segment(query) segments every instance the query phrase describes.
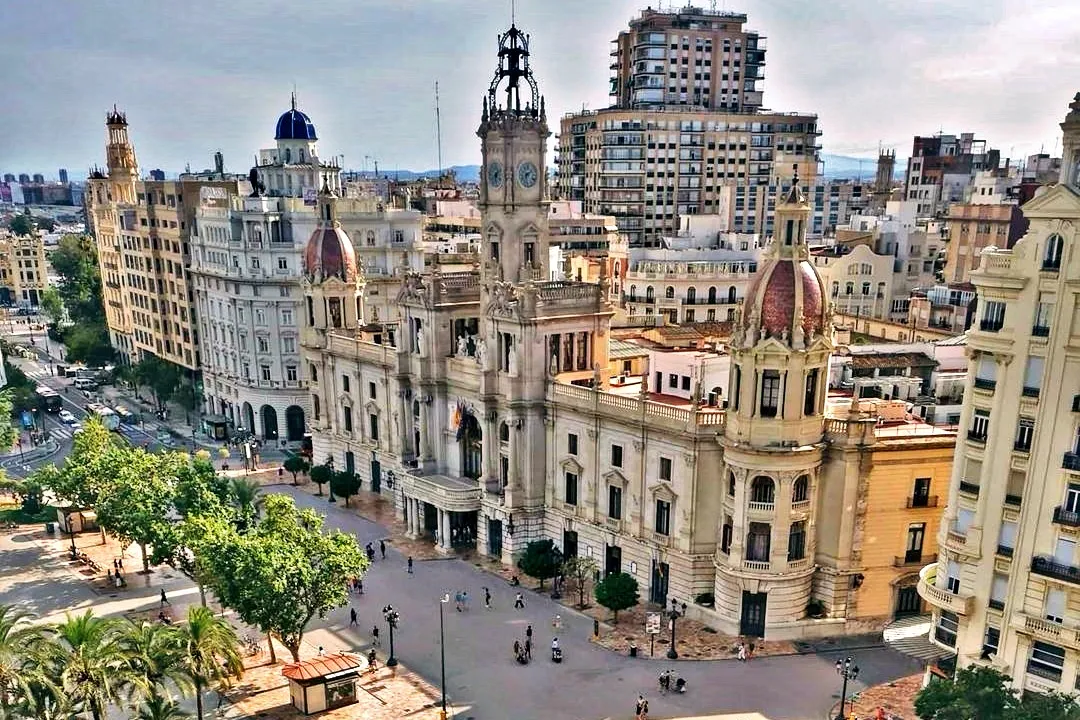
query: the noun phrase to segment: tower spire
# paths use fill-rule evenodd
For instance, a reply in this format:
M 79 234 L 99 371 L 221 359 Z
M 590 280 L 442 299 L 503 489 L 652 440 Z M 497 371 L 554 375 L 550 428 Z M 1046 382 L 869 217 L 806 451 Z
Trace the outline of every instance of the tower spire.
M 292 93 L 291 91 L 291 108 L 294 112 L 297 108 L 296 95 L 296 86 L 294 82 Z

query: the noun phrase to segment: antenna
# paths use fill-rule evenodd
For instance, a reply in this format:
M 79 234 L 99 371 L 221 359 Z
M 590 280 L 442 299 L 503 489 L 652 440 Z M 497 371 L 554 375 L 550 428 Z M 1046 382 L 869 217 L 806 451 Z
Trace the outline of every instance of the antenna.
M 516 18 L 516 4 L 515 0 L 511 0 L 511 12 L 512 26 L 516 25 L 515 24 Z
M 439 102 L 439 93 L 438 82 L 436 79 L 435 84 L 435 113 L 437 136 L 437 147 L 438 163 L 439 179 L 443 174 L 443 169 L 441 149 L 441 122 Z

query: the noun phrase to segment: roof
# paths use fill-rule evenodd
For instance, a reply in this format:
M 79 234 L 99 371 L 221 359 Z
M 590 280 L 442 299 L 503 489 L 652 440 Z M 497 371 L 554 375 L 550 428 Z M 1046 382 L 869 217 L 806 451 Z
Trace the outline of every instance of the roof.
M 611 337 L 609 341 L 609 359 L 627 359 L 635 357 L 643 357 L 648 355 L 648 350 L 640 345 Z
M 276 126 L 275 139 L 303 140 L 314 141 L 318 139 L 313 123 L 305 113 L 296 109 L 295 106 L 281 115 Z
M 360 656 L 350 653 L 341 653 L 330 655 L 323 655 L 304 661 L 287 665 L 282 670 L 282 675 L 291 680 L 302 682 L 321 678 L 338 673 L 363 667 L 366 663 Z
M 898 353 L 894 354 L 880 353 L 851 356 L 851 367 L 857 369 L 897 367 L 937 367 L 937 362 L 923 353 Z
M 934 344 L 940 346 L 967 346 L 967 334 L 966 332 L 959 335 L 941 340 L 935 341 Z

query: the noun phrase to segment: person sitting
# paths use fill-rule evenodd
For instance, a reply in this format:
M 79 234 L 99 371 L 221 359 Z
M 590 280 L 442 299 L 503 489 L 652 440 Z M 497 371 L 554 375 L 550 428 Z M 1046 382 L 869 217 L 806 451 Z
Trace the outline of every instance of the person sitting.
M 519 586 L 520 582 L 518 576 L 514 575 L 513 575 L 510 581 L 510 585 L 513 586 Z

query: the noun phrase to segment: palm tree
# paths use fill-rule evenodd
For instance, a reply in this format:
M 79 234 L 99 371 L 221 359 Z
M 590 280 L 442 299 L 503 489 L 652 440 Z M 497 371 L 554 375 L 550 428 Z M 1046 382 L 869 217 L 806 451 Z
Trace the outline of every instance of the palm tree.
M 9 605 L 0 605 L 0 711 L 6 714 L 13 702 L 32 703 L 35 687 L 49 687 L 51 683 L 43 661 L 48 643 L 48 631 L 31 624 L 32 615 Z
M 155 693 L 141 705 L 138 710 L 137 720 L 183 720 L 191 717 L 190 713 L 186 712 L 173 700 L 163 698 Z
M 178 626 L 181 643 L 181 663 L 194 685 L 198 720 L 203 720 L 203 692 L 210 686 L 226 682 L 229 678 L 242 676 L 243 664 L 238 648 L 238 641 L 235 631 L 227 621 L 214 615 L 207 607 L 191 606 L 188 611 L 186 621 Z
M 176 628 L 156 623 L 145 622 L 138 624 L 132 622 L 127 625 L 121 639 L 121 645 L 128 659 L 130 669 L 143 681 L 139 686 L 150 699 L 165 693 L 166 700 L 171 697 L 170 688 L 174 688 L 180 695 L 186 695 L 194 690 L 194 685 L 181 662 L 181 636 Z
M 238 518 L 238 525 L 241 530 L 245 530 L 259 516 L 264 500 L 261 493 L 261 485 L 258 481 L 241 477 L 233 477 L 230 482 L 230 490 Z
M 103 720 L 109 705 L 118 702 L 129 687 L 141 690 L 145 681 L 132 671 L 130 662 L 122 644 L 120 626 L 116 620 L 96 617 L 89 609 L 84 615 L 73 617 L 69 615 L 56 628 L 58 642 L 53 648 L 57 672 L 55 679 L 62 688 L 69 704 L 90 713 L 94 720 Z

